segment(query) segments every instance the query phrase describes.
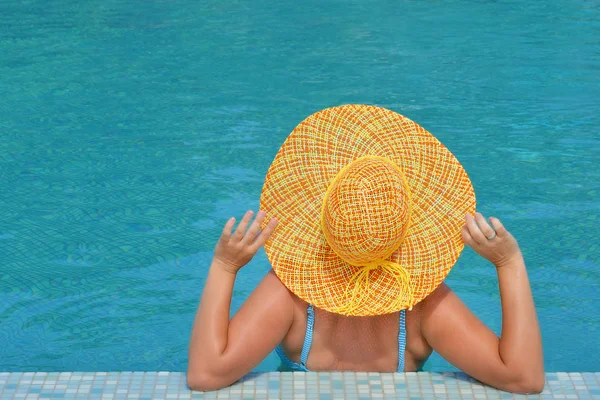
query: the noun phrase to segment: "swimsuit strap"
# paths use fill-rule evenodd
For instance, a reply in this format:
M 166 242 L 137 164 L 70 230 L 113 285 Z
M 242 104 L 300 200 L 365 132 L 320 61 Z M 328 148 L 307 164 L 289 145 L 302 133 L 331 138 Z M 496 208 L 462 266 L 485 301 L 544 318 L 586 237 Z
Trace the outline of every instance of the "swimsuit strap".
M 405 362 L 404 358 L 406 343 L 406 309 L 400 311 L 399 325 L 398 346 L 398 368 L 397 372 L 404 372 Z
M 302 366 L 306 368 L 306 363 L 312 342 L 313 335 L 314 317 L 314 312 L 313 307 L 310 303 L 307 308 L 307 327 L 303 346 L 300 360 Z

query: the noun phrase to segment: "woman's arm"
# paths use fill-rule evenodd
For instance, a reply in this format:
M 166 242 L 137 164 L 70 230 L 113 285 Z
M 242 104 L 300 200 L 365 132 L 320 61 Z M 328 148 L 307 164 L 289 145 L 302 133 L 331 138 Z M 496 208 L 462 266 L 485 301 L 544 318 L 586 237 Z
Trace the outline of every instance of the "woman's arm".
M 497 238 L 490 240 L 486 238 L 493 235 L 493 230 L 478 212 L 475 218 L 467 215 L 467 224 L 463 231 L 463 240 L 478 253 L 494 263 L 498 275 L 502 307 L 502 330 L 500 339 L 474 315 L 446 285 L 442 285 L 423 301 L 422 332 L 428 343 L 443 357 L 458 368 L 482 382 L 503 390 L 526 393 L 541 392 L 544 386 L 544 374 L 541 336 L 531 291 L 523 258 L 516 242 L 497 219 L 491 219 L 497 233 Z
M 214 390 L 230 385 L 252 370 L 257 365 L 281 342 L 291 325 L 293 317 L 293 301 L 288 291 L 271 270 L 230 321 L 229 317 L 232 292 L 237 271 L 250 260 L 271 234 L 277 222 L 271 223 L 257 236 L 260 224 L 265 218 L 261 211 L 247 233 L 245 231 L 252 214 L 248 212 L 242 220 L 236 232 L 230 235 L 235 219 L 228 221 L 215 250 L 215 256 L 212 262 L 194 323 L 190 340 L 187 379 L 188 386 L 195 390 Z

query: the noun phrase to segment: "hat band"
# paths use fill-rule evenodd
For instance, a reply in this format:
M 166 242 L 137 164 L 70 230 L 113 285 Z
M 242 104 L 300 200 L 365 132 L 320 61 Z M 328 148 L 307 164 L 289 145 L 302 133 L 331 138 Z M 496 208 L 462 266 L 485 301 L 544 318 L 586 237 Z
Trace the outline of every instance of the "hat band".
M 404 267 L 397 263 L 383 259 L 378 259 L 359 265 L 346 260 L 336 252 L 332 246 L 332 250 L 343 260 L 347 263 L 354 266 L 361 267 L 351 277 L 348 282 L 345 292 L 345 297 L 351 299 L 345 304 L 331 309 L 334 312 L 347 315 L 353 314 L 369 296 L 370 289 L 369 282 L 369 273 L 380 268 L 395 279 L 402 293 L 405 293 L 408 298 L 409 310 L 412 310 L 412 304 L 414 300 L 414 296 L 412 288 L 410 284 L 410 274 Z M 412 211 L 412 197 L 409 186 L 401 169 L 396 163 L 384 157 L 372 155 L 368 155 L 359 158 L 342 168 L 330 183 L 324 197 L 321 209 L 321 230 L 325 230 L 324 212 L 328 196 L 337 181 L 343 176 L 345 171 L 356 161 L 367 158 L 376 159 L 381 159 L 391 163 L 398 172 L 402 179 L 403 185 L 408 197 L 408 214 L 406 226 L 403 233 L 400 242 L 402 242 L 408 230 L 410 223 Z M 395 299 L 390 307 L 393 309 L 399 309 L 402 307 L 404 296 L 400 296 Z M 390 257 L 396 249 L 391 249 L 390 254 L 383 258 Z

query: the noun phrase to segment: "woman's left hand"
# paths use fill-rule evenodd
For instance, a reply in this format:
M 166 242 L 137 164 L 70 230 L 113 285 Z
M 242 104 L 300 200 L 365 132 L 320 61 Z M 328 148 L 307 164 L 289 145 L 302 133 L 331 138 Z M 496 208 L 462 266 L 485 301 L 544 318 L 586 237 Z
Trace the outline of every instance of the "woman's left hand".
M 229 272 L 235 273 L 249 262 L 260 248 L 268 239 L 274 230 L 277 224 L 276 218 L 271 219 L 264 230 L 259 233 L 260 227 L 266 216 L 265 211 L 259 211 L 254 221 L 248 230 L 246 231 L 253 214 L 250 209 L 242 219 L 234 233 L 232 234 L 232 229 L 236 221 L 234 217 L 229 219 L 224 228 L 221 236 L 215 248 L 214 255 L 214 261 L 216 261 Z
M 508 232 L 498 218 L 490 217 L 491 227 L 480 212 L 476 212 L 474 216 L 466 215 L 466 223 L 462 230 L 462 238 L 465 243 L 481 256 L 485 258 L 494 264 L 498 268 L 511 264 L 516 260 L 522 260 L 520 248 L 515 238 Z

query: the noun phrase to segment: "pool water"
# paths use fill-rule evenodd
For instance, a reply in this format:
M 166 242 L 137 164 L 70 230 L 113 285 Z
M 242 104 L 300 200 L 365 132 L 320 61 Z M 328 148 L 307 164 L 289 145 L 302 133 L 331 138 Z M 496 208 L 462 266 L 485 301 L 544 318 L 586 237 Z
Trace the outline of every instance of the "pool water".
M 264 176 L 282 141 L 301 120 L 322 108 L 349 103 L 366 103 L 384 106 L 415 120 L 439 138 L 463 164 L 472 179 L 481 213 L 499 217 L 520 243 L 526 259 L 542 329 L 547 371 L 599 371 L 600 199 L 600 141 L 598 103 L 600 96 L 600 7 L 596 1 L 490 2 L 305 1 L 301 2 L 65 0 L 0 1 L 0 191 L 0 371 L 185 371 L 190 331 L 216 240 L 227 219 L 258 207 Z M 494 267 L 467 248 L 446 281 L 488 326 L 500 333 L 501 311 Z M 263 250 L 239 273 L 232 303 L 235 312 L 270 267 Z M 437 355 L 425 364 L 425 371 L 455 370 Z M 273 352 L 255 371 L 275 371 L 280 363 Z

